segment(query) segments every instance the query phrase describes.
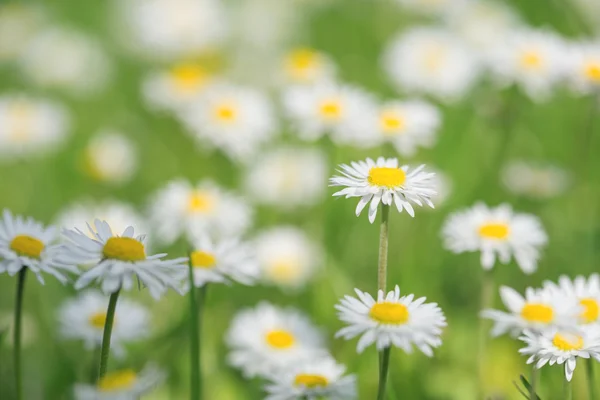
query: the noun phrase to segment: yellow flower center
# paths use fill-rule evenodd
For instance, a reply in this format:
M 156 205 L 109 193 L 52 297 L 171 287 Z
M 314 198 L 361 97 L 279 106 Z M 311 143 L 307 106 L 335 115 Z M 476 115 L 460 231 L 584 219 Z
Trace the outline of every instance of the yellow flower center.
M 389 188 L 401 186 L 405 182 L 406 178 L 405 172 L 401 168 L 383 167 L 374 167 L 370 169 L 369 174 L 367 179 L 370 184 L 376 186 L 384 186 Z
M 112 372 L 107 374 L 98 381 L 97 387 L 100 392 L 113 392 L 120 391 L 132 388 L 137 380 L 137 376 L 135 372 L 130 369 L 120 371 Z
M 584 344 L 583 338 L 580 336 L 572 334 L 564 334 L 556 333 L 552 341 L 553 345 L 560 350 L 565 351 L 579 350 L 583 348 Z
M 213 111 L 216 120 L 222 123 L 228 124 L 232 123 L 236 121 L 238 117 L 238 111 L 236 106 L 230 103 L 223 103 L 215 106 Z
M 407 322 L 409 318 L 409 312 L 406 306 L 398 303 L 393 303 L 385 302 L 383 303 L 378 303 L 374 304 L 369 312 L 369 316 L 373 319 L 381 323 L 398 325 L 403 324 Z
M 543 323 L 547 324 L 553 321 L 554 317 L 554 313 L 553 309 L 549 306 L 542 304 L 532 303 L 528 303 L 521 309 L 521 317 L 530 322 L 534 322 Z
M 391 110 L 386 110 L 381 113 L 380 118 L 380 125 L 383 132 L 387 134 L 400 134 L 405 125 L 405 121 L 403 117 L 396 112 Z
M 107 241 L 103 249 L 103 254 L 104 258 L 131 262 L 145 260 L 146 257 L 144 245 L 139 241 L 133 238 L 127 237 L 110 237 Z
M 510 229 L 507 223 L 487 223 L 479 226 L 479 234 L 482 238 L 489 239 L 494 239 L 503 240 L 507 238 L 510 232 Z
M 19 255 L 22 256 L 39 259 L 44 248 L 44 243 L 38 239 L 27 235 L 16 235 L 10 243 L 10 248 Z
M 288 75 L 295 80 L 305 80 L 310 78 L 311 72 L 318 68 L 321 62 L 319 54 L 314 50 L 306 48 L 298 49 L 290 53 L 286 59 L 285 64 L 285 68 Z
M 444 60 L 446 56 L 446 51 L 444 47 L 439 45 L 431 45 L 424 54 L 423 59 L 423 65 L 424 69 L 431 73 L 435 73 L 439 71 L 443 65 Z
M 295 386 L 303 386 L 307 388 L 326 387 L 329 383 L 327 378 L 321 375 L 311 374 L 299 374 L 295 376 L 294 382 Z
M 265 339 L 267 343 L 272 347 L 278 349 L 287 349 L 291 347 L 295 344 L 295 338 L 292 333 L 284 330 L 275 330 L 268 332 Z
M 214 198 L 208 193 L 196 190 L 197 191 L 193 191 L 189 198 L 188 203 L 188 211 L 191 213 L 205 213 L 211 210 L 214 206 Z
M 319 111 L 322 117 L 327 120 L 333 121 L 338 120 L 342 117 L 343 109 L 342 105 L 339 99 L 330 99 L 322 102 L 319 106 Z
M 590 323 L 596 321 L 600 314 L 600 308 L 598 303 L 595 299 L 591 298 L 588 298 L 580 300 L 580 304 L 584 307 L 584 311 L 580 316 L 582 320 L 586 323 Z
M 537 70 L 541 68 L 543 64 L 543 59 L 537 51 L 526 51 L 521 55 L 520 62 L 522 67 L 529 70 Z
M 216 259 L 213 254 L 201 251 L 195 251 L 191 253 L 191 262 L 193 267 L 198 268 L 209 269 L 213 268 L 216 264 Z
M 171 78 L 173 81 L 177 90 L 181 92 L 194 92 L 203 86 L 208 79 L 208 75 L 204 68 L 195 64 L 182 64 L 176 66 L 171 69 L 170 74 Z
M 8 120 L 9 128 L 8 126 L 9 139 L 15 142 L 25 142 L 30 138 L 30 134 L 32 127 L 32 122 L 34 111 L 33 106 L 24 101 L 18 101 L 13 104 L 11 104 L 8 110 Z
M 94 327 L 100 329 L 104 328 L 106 322 L 107 314 L 106 312 L 96 312 L 89 317 L 89 323 Z
M 297 263 L 290 260 L 282 260 L 280 261 L 273 262 L 268 270 L 269 275 L 272 280 L 276 282 L 287 283 L 292 283 L 297 279 L 299 275 L 300 269 Z
M 592 62 L 588 63 L 585 67 L 585 76 L 590 80 L 597 83 L 600 83 L 600 61 L 596 62 Z

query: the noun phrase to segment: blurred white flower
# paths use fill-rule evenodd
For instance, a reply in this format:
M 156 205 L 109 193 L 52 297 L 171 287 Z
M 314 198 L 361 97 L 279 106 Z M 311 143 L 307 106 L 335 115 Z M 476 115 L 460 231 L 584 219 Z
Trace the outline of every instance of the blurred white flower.
M 254 246 L 259 264 L 262 271 L 262 278 L 265 282 L 285 288 L 295 288 L 303 286 L 310 280 L 321 265 L 322 259 L 322 250 L 300 229 L 290 226 L 281 226 L 271 228 L 257 235 L 254 241 Z
M 283 75 L 287 84 L 312 84 L 325 81 L 330 81 L 334 78 L 336 69 L 334 63 L 327 54 L 312 48 L 305 47 L 301 47 L 292 50 L 284 57 L 282 63 Z
M 275 150 L 265 153 L 252 164 L 247 172 L 246 183 L 247 192 L 259 203 L 286 210 L 293 210 L 303 206 L 312 206 L 321 200 L 325 192 L 326 187 L 328 166 L 324 153 L 317 149 L 290 147 L 281 147 Z
M 568 78 L 571 84 L 576 91 L 582 94 L 598 93 L 600 90 L 600 41 L 596 40 L 595 42 L 581 43 L 573 44 L 571 50 L 568 67 Z
M 502 182 L 511 193 L 537 199 L 546 199 L 558 196 L 564 193 L 567 189 L 570 183 L 570 178 L 568 173 L 564 170 L 556 166 L 550 165 L 537 165 L 520 161 L 514 161 L 507 164 L 502 171 Z
M 12 159 L 32 155 L 43 154 L 55 150 L 65 141 L 70 128 L 70 119 L 66 109 L 61 105 L 52 101 L 32 97 L 22 94 L 9 94 L 0 97 L 0 158 Z
M 138 162 L 137 149 L 131 140 L 125 135 L 113 130 L 100 130 L 90 141 L 87 146 L 83 155 L 83 168 L 85 173 L 92 178 L 99 181 L 117 184 L 122 184 L 130 180 L 137 170 Z
M 100 378 L 96 385 L 82 384 L 76 384 L 74 388 L 75 400 L 135 400 L 151 391 L 157 386 L 165 380 L 165 373 L 153 365 L 147 365 L 141 372 L 137 373 L 131 369 L 119 370 L 107 373 L 104 377 Z
M 537 263 L 540 256 L 541 249 L 546 246 L 548 239 L 547 235 L 539 219 L 533 215 L 522 213 L 515 213 L 509 204 L 504 204 L 491 208 L 480 202 L 472 207 L 456 212 L 448 217 L 442 229 L 442 234 L 445 248 L 455 253 L 481 251 L 481 264 L 484 269 L 488 270 L 494 267 L 497 256 L 501 263 L 506 264 L 513 258 L 525 274 L 532 274 L 537 268 Z
M 412 93 L 427 94 L 446 101 L 458 100 L 468 92 L 476 81 L 481 71 L 481 66 L 477 56 L 462 39 L 450 31 L 438 28 L 416 27 L 395 37 L 389 45 L 383 56 L 383 67 L 398 90 Z
M 7 61 L 14 61 L 26 44 L 45 23 L 46 17 L 43 8 L 39 7 L 39 3 L 6 3 L 0 6 L 0 62 Z
M 549 281 L 544 281 L 544 288 L 555 292 L 557 296 L 561 296 L 566 298 L 579 304 L 581 312 L 578 315 L 578 323 L 581 325 L 596 324 L 600 323 L 600 275 L 596 274 L 591 274 L 588 279 L 582 276 L 578 276 L 573 280 L 564 275 L 559 278 L 558 285 Z

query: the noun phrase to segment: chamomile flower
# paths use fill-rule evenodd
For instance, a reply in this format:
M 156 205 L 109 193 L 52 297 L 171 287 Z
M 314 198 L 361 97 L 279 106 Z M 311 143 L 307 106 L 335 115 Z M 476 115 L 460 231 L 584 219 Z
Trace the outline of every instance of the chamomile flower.
M 293 210 L 299 207 L 314 205 L 321 200 L 325 192 L 328 168 L 325 155 L 320 150 L 304 148 L 282 147 L 261 156 L 250 168 L 246 177 L 246 185 L 247 191 L 256 202 L 285 210 Z
M 44 284 L 45 280 L 42 273 L 46 273 L 55 277 L 63 284 L 67 282 L 67 278 L 64 273 L 69 272 L 78 274 L 79 270 L 75 267 L 75 263 L 64 263 L 61 258 L 62 252 L 61 246 L 56 243 L 58 237 L 56 229 L 52 226 L 46 227 L 31 218 L 25 218 L 21 216 L 13 216 L 11 212 L 5 209 L 0 220 L 0 273 L 6 272 L 11 276 L 17 274 L 23 267 L 34 273 L 40 283 Z
M 94 264 L 90 269 L 83 273 L 75 283 L 75 288 L 79 290 L 94 282 L 100 283 L 102 290 L 105 294 L 111 294 L 121 289 L 130 290 L 134 287 L 135 277 L 148 288 L 151 295 L 157 300 L 169 287 L 181 293 L 183 280 L 187 275 L 186 258 L 180 258 L 169 260 L 161 260 L 167 254 L 146 255 L 146 250 L 144 244 L 145 235 L 134 237 L 134 228 L 130 226 L 124 230 L 121 235 L 115 235 L 107 222 L 96 219 L 94 223 L 94 229 L 88 225 L 88 235 L 79 229 L 69 230 L 64 230 L 63 234 L 67 240 L 60 258 L 68 263 L 77 265 Z
M 96 385 L 82 384 L 76 384 L 74 390 L 75 400 L 135 400 L 150 392 L 165 380 L 165 373 L 152 364 L 144 368 L 141 372 L 137 373 L 131 369 L 125 369 L 107 373 L 104 377 L 100 378 Z
M 451 101 L 459 99 L 468 92 L 475 82 L 481 70 L 481 66 L 475 54 L 458 36 L 446 30 L 434 28 L 420 27 L 401 34 L 393 39 L 383 57 L 383 67 L 398 90 L 429 95 L 445 100 Z
M 101 346 L 104 327 L 107 315 L 108 298 L 98 291 L 91 290 L 80 293 L 76 298 L 67 300 L 59 309 L 59 320 L 61 337 L 68 339 L 82 340 L 87 349 L 92 350 Z M 144 307 L 126 298 L 120 298 L 116 309 L 111 338 L 111 351 L 118 355 L 124 355 L 123 344 L 141 339 L 148 335 L 149 327 L 149 313 Z
M 312 278 L 322 262 L 322 251 L 315 242 L 310 239 L 306 233 L 299 229 L 291 226 L 279 226 L 259 233 L 254 240 L 253 244 L 261 270 L 262 280 L 267 283 L 276 285 L 283 288 L 297 288 L 303 286 Z
M 84 172 L 92 178 L 98 181 L 116 184 L 121 184 L 130 180 L 136 172 L 138 164 L 137 150 L 131 140 L 124 135 L 114 130 L 102 130 L 91 139 L 86 148 L 83 157 L 83 166 Z
M 301 85 L 308 84 L 312 84 L 325 81 L 331 81 L 335 75 L 335 66 L 329 56 L 324 53 L 312 48 L 305 47 L 301 47 L 292 50 L 283 58 L 282 67 L 286 81 L 290 84 L 297 84 Z
M 199 235 L 209 232 L 214 236 L 221 237 L 241 236 L 250 225 L 252 220 L 252 210 L 242 199 L 222 189 L 211 181 L 202 181 L 194 185 L 182 180 L 173 180 L 155 194 L 151 202 L 149 210 L 150 220 L 157 240 L 165 244 L 170 244 L 183 235 L 189 240 L 193 240 Z
M 232 159 L 238 161 L 246 161 L 256 155 L 260 147 L 275 136 L 277 126 L 275 117 L 268 99 L 260 92 L 249 88 L 222 83 L 213 85 L 202 94 L 197 101 L 181 112 L 181 117 L 188 127 L 200 146 L 214 147 L 219 149 Z
M 335 176 L 330 179 L 330 186 L 343 186 L 343 189 L 333 194 L 332 196 L 361 197 L 356 209 L 356 215 L 359 216 L 363 209 L 370 203 L 368 214 L 369 222 L 374 222 L 379 204 L 390 206 L 395 205 L 400 213 L 404 209 L 410 216 L 414 218 L 414 210 L 411 203 L 421 206 L 425 204 L 434 209 L 431 199 L 436 193 L 432 180 L 434 174 L 423 171 L 424 164 L 412 170 L 409 166 L 399 166 L 397 158 L 379 158 L 375 161 L 369 158 L 364 161 L 353 162 L 349 165 L 341 164 L 338 171 L 342 176 Z
M 556 364 L 560 365 L 565 364 L 565 376 L 567 381 L 571 381 L 576 365 L 578 357 L 586 359 L 592 358 L 597 361 L 600 361 L 600 327 L 596 326 L 582 327 L 576 331 L 562 330 L 555 328 L 538 332 L 526 330 L 520 338 L 527 346 L 519 350 L 519 353 L 530 356 L 527 361 L 527 365 L 535 363 L 535 367 L 539 369 L 547 364 L 552 365 Z
M 490 319 L 495 323 L 490 334 L 495 337 L 507 333 L 515 337 L 526 329 L 538 332 L 553 327 L 567 328 L 574 326 L 575 318 L 579 309 L 579 303 L 552 290 L 527 288 L 523 296 L 508 286 L 500 286 L 500 297 L 508 312 L 496 310 L 483 310 L 480 315 L 484 318 Z
M 564 193 L 570 184 L 570 178 L 568 173 L 564 170 L 557 166 L 551 165 L 540 165 L 519 161 L 514 161 L 507 164 L 502 171 L 502 182 L 509 191 L 515 194 L 535 199 L 547 199 L 558 196 Z
M 544 287 L 551 291 L 555 291 L 558 296 L 563 296 L 579 303 L 581 312 L 578 315 L 578 323 L 582 325 L 600 323 L 600 276 L 597 274 L 593 274 L 587 279 L 582 276 L 578 276 L 573 280 L 566 276 L 559 277 L 558 285 L 549 281 L 544 282 Z
M 265 389 L 268 394 L 265 400 L 295 400 L 301 398 L 312 400 L 323 398 L 334 400 L 357 399 L 356 377 L 352 375 L 345 375 L 345 366 L 339 364 L 331 357 L 327 356 L 297 364 L 293 364 L 269 378 L 272 383 L 266 384 Z
M 572 46 L 570 61 L 568 67 L 568 79 L 575 90 L 582 94 L 597 93 L 600 89 L 600 43 L 596 42 L 590 43 L 579 43 Z
M 484 269 L 488 270 L 494 267 L 497 256 L 501 263 L 506 264 L 513 258 L 525 274 L 532 274 L 536 269 L 541 250 L 547 243 L 548 239 L 543 227 L 537 217 L 527 214 L 514 212 L 509 204 L 504 204 L 491 208 L 482 203 L 477 203 L 473 207 L 456 212 L 449 216 L 442 230 L 445 248 L 456 253 L 481 251 L 481 264 Z
M 425 303 L 426 297 L 417 298 L 412 294 L 401 297 L 398 285 L 386 294 L 379 290 L 376 301 L 370 294 L 354 289 L 359 299 L 347 295 L 335 307 L 338 311 L 339 320 L 349 325 L 336 332 L 336 337 L 348 339 L 361 335 L 357 345 L 357 350 L 360 354 L 364 349 L 373 343 L 379 351 L 391 346 L 402 348 L 406 353 L 411 353 L 414 345 L 427 356 L 433 356 L 433 348 L 439 347 L 442 343 L 440 337 L 442 330 L 447 324 L 443 313 L 436 303 Z
M 299 362 L 316 358 L 327 354 L 323 347 L 323 338 L 321 332 L 314 327 L 305 315 L 291 308 L 279 308 L 263 301 L 254 308 L 244 309 L 236 314 L 226 335 L 226 341 L 231 351 L 228 357 L 229 363 L 235 367 L 241 369 L 244 375 L 248 377 L 259 376 L 270 376 L 284 368 Z
M 254 253 L 248 244 L 242 242 L 237 239 L 226 239 L 216 242 L 212 240 L 206 235 L 203 235 L 195 240 L 192 251 L 190 255 L 190 261 L 193 268 L 193 272 L 194 286 L 200 287 L 212 282 L 217 283 L 228 283 L 232 280 L 244 284 L 249 285 L 253 284 L 258 277 L 260 272 Z

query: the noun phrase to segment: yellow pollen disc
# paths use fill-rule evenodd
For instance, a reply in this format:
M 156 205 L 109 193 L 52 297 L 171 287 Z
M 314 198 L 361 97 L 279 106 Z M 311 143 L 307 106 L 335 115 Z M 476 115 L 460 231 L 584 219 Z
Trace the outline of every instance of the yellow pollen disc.
M 268 270 L 271 279 L 277 282 L 288 283 L 292 283 L 297 279 L 299 275 L 300 269 L 296 263 L 291 261 L 278 261 L 273 263 Z
M 32 126 L 32 120 L 34 112 L 33 107 L 26 102 L 19 101 L 10 105 L 8 112 L 8 126 L 9 139 L 15 142 L 25 142 L 29 139 Z
M 322 117 L 327 120 L 337 120 L 341 118 L 343 112 L 341 102 L 337 99 L 330 99 L 322 102 L 319 106 L 319 111 Z
M 295 376 L 294 382 L 295 386 L 303 386 L 309 388 L 326 387 L 329 383 L 327 378 L 321 375 L 311 374 L 299 374 Z
M 369 174 L 367 180 L 371 185 L 388 187 L 389 188 L 401 186 L 406 180 L 406 175 L 404 171 L 399 168 L 383 167 L 374 167 L 370 169 Z
M 146 258 L 144 245 L 139 241 L 135 239 L 127 237 L 110 237 L 107 241 L 103 249 L 103 254 L 104 258 L 131 262 L 145 260 Z
M 582 320 L 586 323 L 590 323 L 596 321 L 600 314 L 600 308 L 598 303 L 595 299 L 587 298 L 580 300 L 580 304 L 584 307 L 584 311 L 580 316 Z
M 191 262 L 193 267 L 198 268 L 209 269 L 213 268 L 216 264 L 216 259 L 213 254 L 201 251 L 195 251 L 191 253 Z
M 369 312 L 369 316 L 373 319 L 381 323 L 388 324 L 393 324 L 398 325 L 403 324 L 407 322 L 409 318 L 409 312 L 406 306 L 398 303 L 393 303 L 385 302 L 383 303 L 377 303 L 373 306 Z
M 595 83 L 600 83 L 600 62 L 591 62 L 586 65 L 585 70 L 585 76 L 592 81 L 597 82 Z
M 320 56 L 316 51 L 306 48 L 302 49 L 298 49 L 290 53 L 286 59 L 285 64 L 285 68 L 288 75 L 294 79 L 300 80 L 304 80 L 310 77 L 311 72 L 320 66 Z
M 553 321 L 554 317 L 554 313 L 552 308 L 544 304 L 528 303 L 522 308 L 521 313 L 522 318 L 528 321 L 533 322 L 543 323 L 547 324 Z
M 293 335 L 289 332 L 284 330 L 274 330 L 267 333 L 267 334 L 265 339 L 267 343 L 272 347 L 279 349 L 286 349 L 292 347 L 295 343 L 295 339 Z
M 572 334 L 562 334 L 556 333 L 552 341 L 553 345 L 560 350 L 565 351 L 579 350 L 583 348 L 584 344 L 583 338 L 580 336 Z
M 26 235 L 16 235 L 10 243 L 10 248 L 19 255 L 22 256 L 39 259 L 44 248 L 43 242 L 36 238 Z
M 97 387 L 99 391 L 104 392 L 112 392 L 124 390 L 132 388 L 137 380 L 137 376 L 135 372 L 130 369 L 120 371 L 112 372 L 107 374 L 98 381 Z
M 106 321 L 107 316 L 106 312 L 98 312 L 93 314 L 89 317 L 89 321 L 92 326 L 96 328 L 100 329 L 104 328 Z
M 404 118 L 396 112 L 389 110 L 382 112 L 380 116 L 380 125 L 383 132 L 387 134 L 398 134 L 402 133 L 402 129 L 404 128 L 405 124 Z
M 226 103 L 216 105 L 213 111 L 215 117 L 219 122 L 226 123 L 231 123 L 235 122 L 238 116 L 238 110 L 234 105 Z
M 440 70 L 443 64 L 446 53 L 445 49 L 441 46 L 433 45 L 426 51 L 423 57 L 423 65 L 426 70 L 430 72 L 434 73 Z
M 188 211 L 192 213 L 201 213 L 210 211 L 214 205 L 214 201 L 213 197 L 209 194 L 204 192 L 198 191 L 194 191 L 190 196 L 188 202 Z
M 480 236 L 487 239 L 495 239 L 502 240 L 507 238 L 510 232 L 509 226 L 505 223 L 488 223 L 480 226 L 478 231 Z
M 543 61 L 542 57 L 540 56 L 538 52 L 532 51 L 526 51 L 521 55 L 520 62 L 525 69 L 536 70 L 542 67 Z
M 174 67 L 170 70 L 170 75 L 177 89 L 181 92 L 192 92 L 202 87 L 208 79 L 208 74 L 201 66 L 193 64 L 182 64 Z

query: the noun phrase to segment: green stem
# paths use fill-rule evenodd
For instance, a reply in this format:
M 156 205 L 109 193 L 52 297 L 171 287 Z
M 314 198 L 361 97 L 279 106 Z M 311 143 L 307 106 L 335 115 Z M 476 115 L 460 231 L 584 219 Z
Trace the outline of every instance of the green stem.
M 106 317 L 106 321 L 104 327 L 102 343 L 100 355 L 100 364 L 98 373 L 99 379 L 105 376 L 107 372 L 109 354 L 110 352 L 110 346 L 112 329 L 113 325 L 117 302 L 120 291 L 120 289 L 115 292 L 111 294 L 109 301 Z
M 21 350 L 21 338 L 22 316 L 22 308 L 24 291 L 27 267 L 23 266 L 18 274 L 14 316 L 13 345 L 14 366 L 15 380 L 15 391 L 16 395 L 15 400 L 20 400 L 22 399 Z
M 387 378 L 389 366 L 390 354 L 391 347 L 387 347 L 380 352 L 381 356 L 381 367 L 380 371 L 378 391 L 377 400 L 384 400 L 385 398 Z
M 485 367 L 487 355 L 488 333 L 488 324 L 486 319 L 479 319 L 479 340 L 478 363 L 478 378 L 479 398 L 485 398 L 485 387 L 484 383 L 486 374 Z M 491 271 L 484 270 L 482 276 L 480 299 L 480 311 L 487 309 L 493 306 L 493 301 L 494 285 L 492 273 Z
M 589 400 L 597 400 L 596 395 L 596 390 L 594 372 L 594 363 L 596 362 L 593 358 L 589 358 L 586 363 L 587 369 L 588 393 L 589 391 Z
M 386 291 L 387 265 L 388 256 L 389 226 L 389 212 L 390 206 L 381 204 L 381 219 L 380 232 L 379 249 L 378 272 L 378 290 L 382 290 L 385 297 Z
M 190 388 L 190 400 L 198 400 L 200 397 L 200 382 L 199 378 L 200 374 L 200 361 L 199 338 L 198 315 L 198 305 L 196 301 L 196 292 L 194 282 L 193 266 L 191 263 L 191 254 L 189 260 L 189 278 L 190 288 L 189 292 L 190 308 L 190 318 L 189 322 L 190 334 L 190 361 L 191 365 Z
M 531 400 L 535 400 L 538 398 L 537 393 L 537 383 L 539 379 L 540 370 L 536 367 L 536 363 L 532 363 L 532 370 L 530 380 L 530 391 L 529 396 Z
M 564 379 L 563 394 L 562 400 L 572 400 L 572 387 L 571 382 L 567 381 L 568 380 Z
M 91 361 L 89 372 L 89 380 L 91 384 L 95 384 L 98 377 L 98 371 L 97 367 L 99 363 L 101 346 L 96 345 L 94 348 Z

